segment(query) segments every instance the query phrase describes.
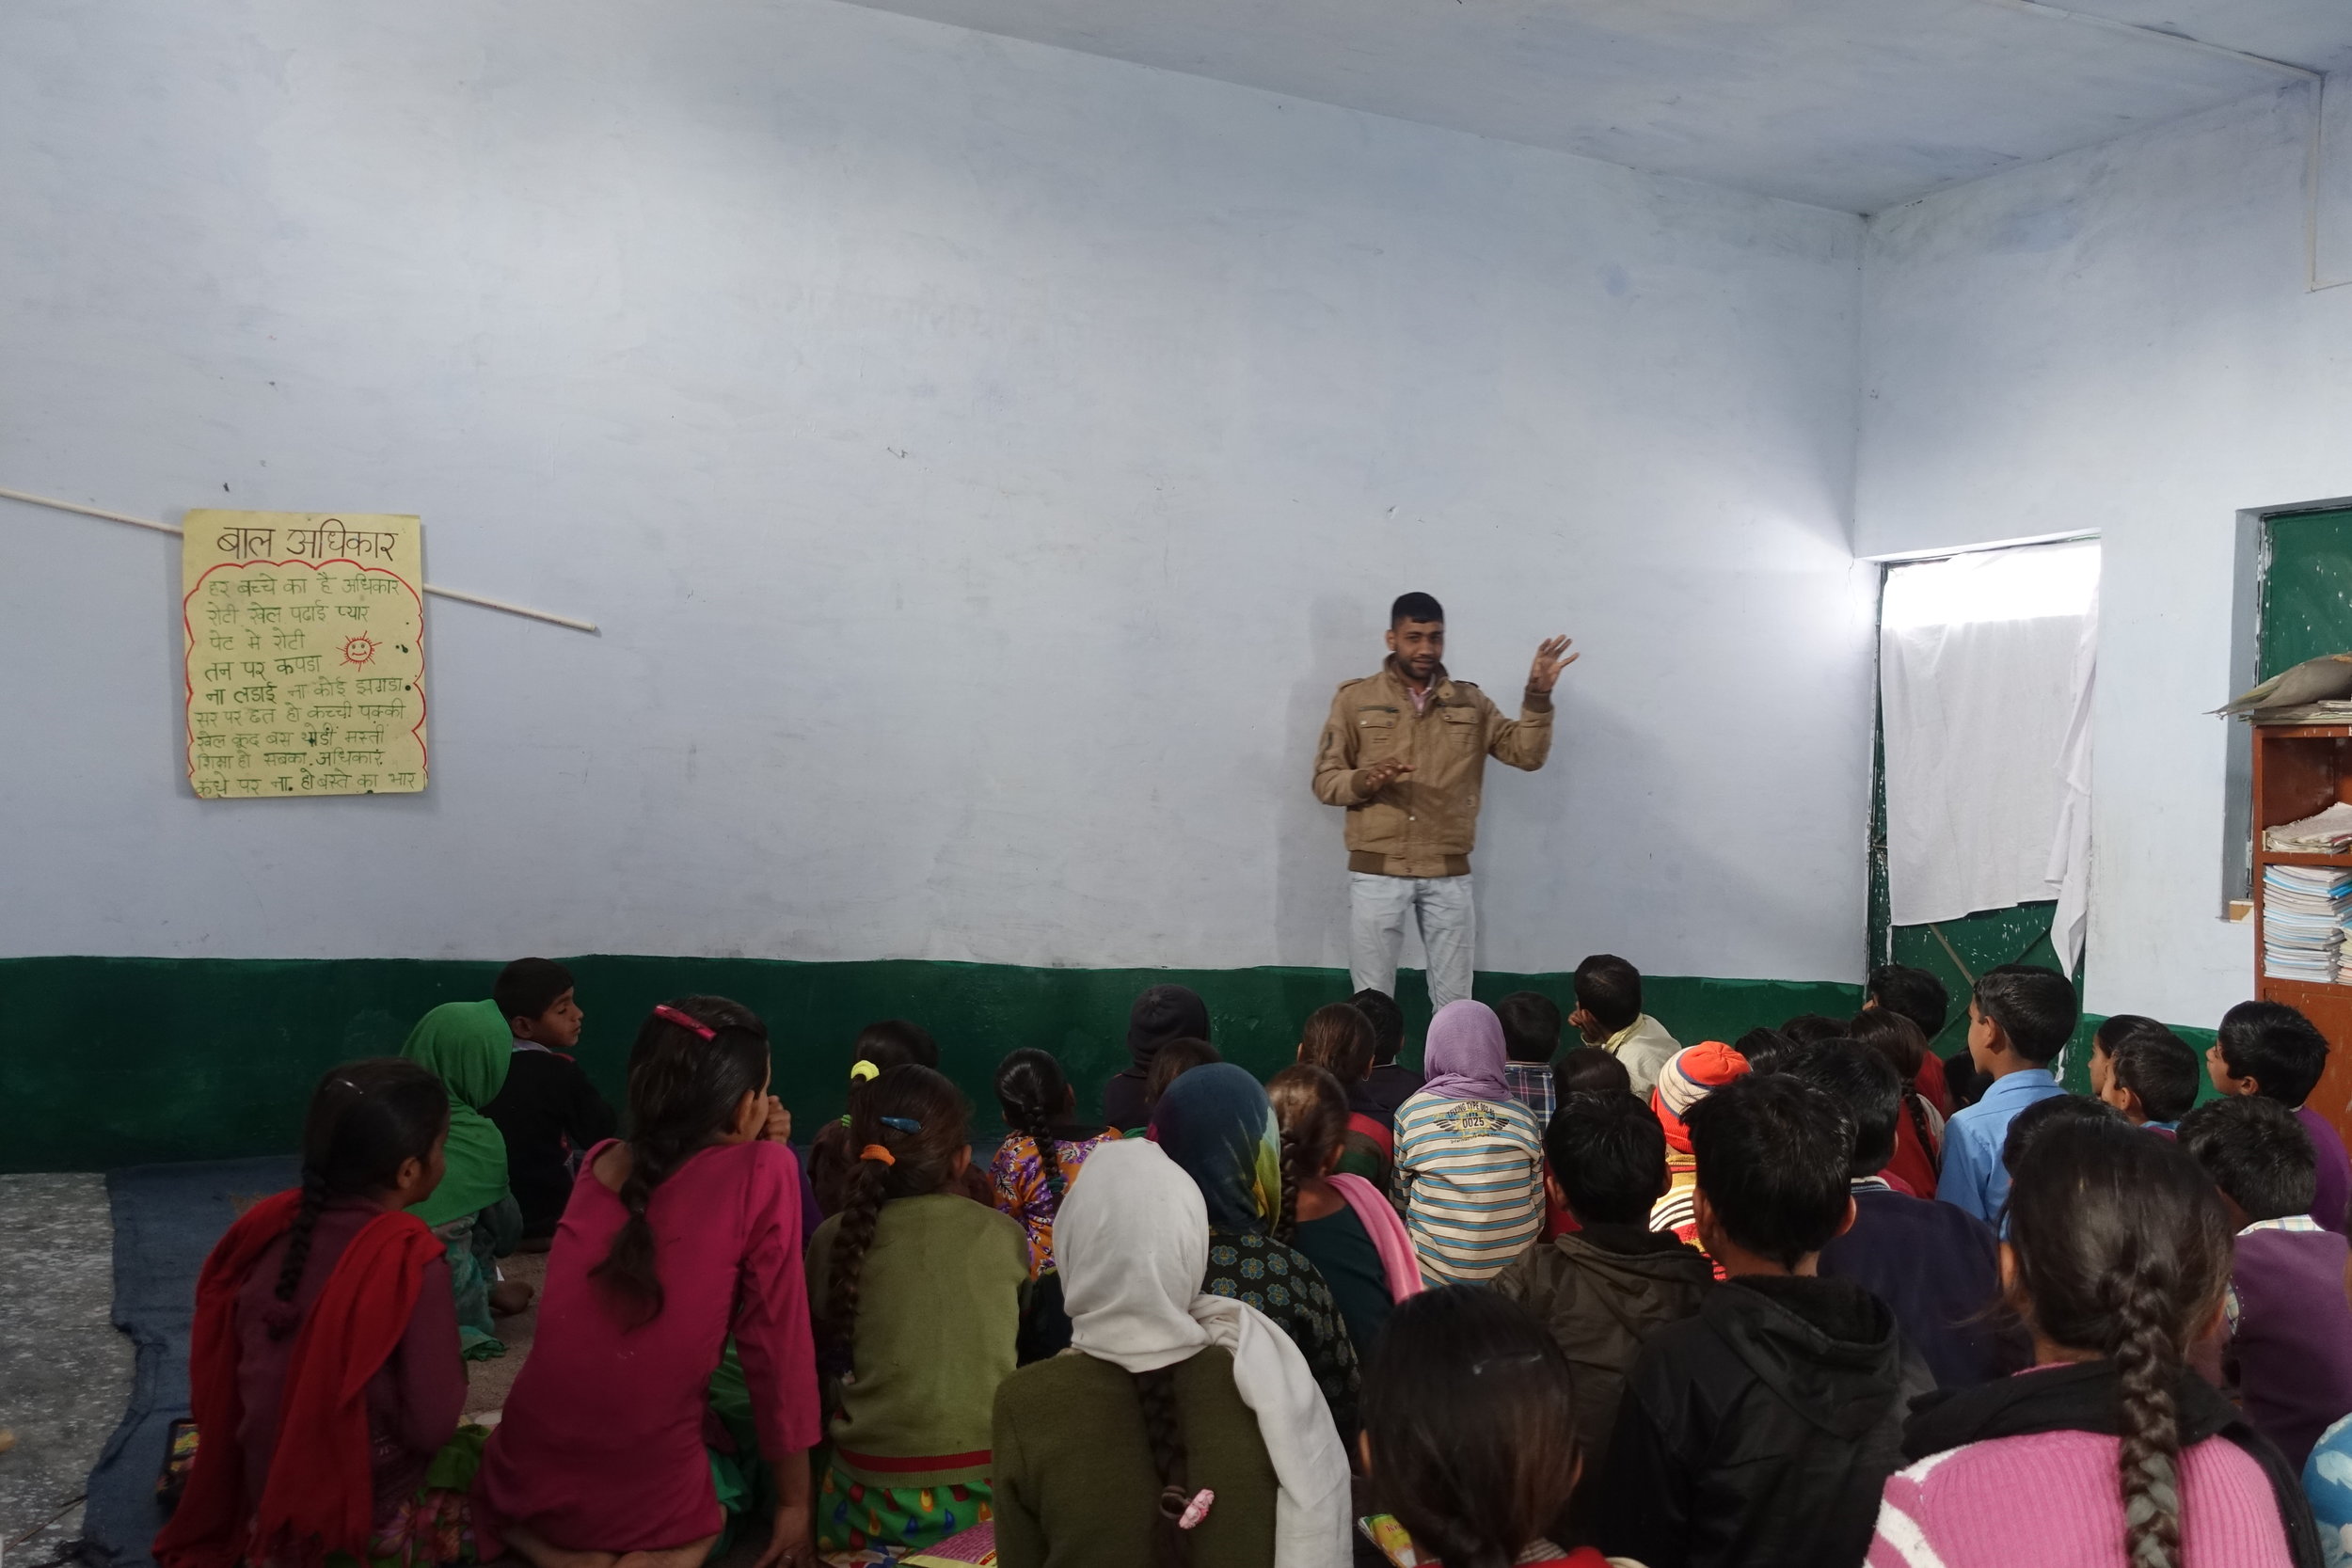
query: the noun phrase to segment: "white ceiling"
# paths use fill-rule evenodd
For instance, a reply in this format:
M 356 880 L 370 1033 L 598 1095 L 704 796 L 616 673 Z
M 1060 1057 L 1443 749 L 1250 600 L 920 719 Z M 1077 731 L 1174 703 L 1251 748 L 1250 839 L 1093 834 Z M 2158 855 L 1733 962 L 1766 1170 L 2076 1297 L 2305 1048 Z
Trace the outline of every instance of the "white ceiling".
M 2158 36 L 2169 33 L 2321 71 L 2352 61 L 2352 0 L 2067 0 L 2067 11 L 2024 0 L 858 0 L 879 8 L 1836 209 L 1869 213 L 2021 161 L 2036 160 L 2267 89 L 2289 78 L 2277 71 Z

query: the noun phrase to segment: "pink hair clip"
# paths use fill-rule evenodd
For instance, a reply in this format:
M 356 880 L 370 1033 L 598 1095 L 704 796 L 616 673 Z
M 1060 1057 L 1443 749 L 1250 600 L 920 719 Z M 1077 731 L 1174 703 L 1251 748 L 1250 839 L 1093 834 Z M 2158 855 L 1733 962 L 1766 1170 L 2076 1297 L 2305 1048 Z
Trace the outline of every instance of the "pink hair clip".
M 1212 1489 L 1202 1488 L 1195 1494 L 1185 1506 L 1177 1523 L 1179 1530 L 1189 1530 L 1195 1528 L 1206 1518 L 1215 1500 L 1215 1495 Z
M 655 1016 L 691 1031 L 707 1041 L 715 1039 L 717 1029 L 704 1023 L 682 1011 L 665 1004 L 656 1006 L 653 1010 Z

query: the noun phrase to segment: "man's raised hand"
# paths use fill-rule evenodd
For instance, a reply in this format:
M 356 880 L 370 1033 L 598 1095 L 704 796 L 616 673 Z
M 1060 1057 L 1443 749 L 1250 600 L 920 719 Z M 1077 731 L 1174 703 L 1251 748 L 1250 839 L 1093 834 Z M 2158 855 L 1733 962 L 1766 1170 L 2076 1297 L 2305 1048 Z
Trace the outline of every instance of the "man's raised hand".
M 1539 645 L 1531 668 L 1528 689 L 1531 692 L 1547 695 L 1552 691 L 1562 671 L 1581 656 L 1568 651 L 1572 641 L 1565 635 L 1549 638 Z

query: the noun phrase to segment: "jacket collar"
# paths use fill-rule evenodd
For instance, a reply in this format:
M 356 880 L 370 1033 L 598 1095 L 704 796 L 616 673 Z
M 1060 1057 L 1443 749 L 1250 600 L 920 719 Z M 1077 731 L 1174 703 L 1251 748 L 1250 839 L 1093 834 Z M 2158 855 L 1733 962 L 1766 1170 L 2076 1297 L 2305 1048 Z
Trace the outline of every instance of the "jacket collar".
M 1409 694 L 1410 683 L 1403 672 L 1395 655 L 1391 653 L 1384 660 L 1381 674 L 1397 688 L 1400 695 Z M 1450 675 L 1441 662 L 1433 675 L 1429 689 L 1433 699 L 1450 700 L 1453 694 Z

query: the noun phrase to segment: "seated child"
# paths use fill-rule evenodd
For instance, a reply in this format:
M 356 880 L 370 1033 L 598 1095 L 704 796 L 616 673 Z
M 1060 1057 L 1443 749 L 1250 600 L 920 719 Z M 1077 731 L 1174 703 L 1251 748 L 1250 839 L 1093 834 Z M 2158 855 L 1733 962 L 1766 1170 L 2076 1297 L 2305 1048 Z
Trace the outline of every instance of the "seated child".
M 1702 1246 L 1697 1228 L 1695 1202 L 1696 1164 L 1685 1118 L 1688 1112 L 1714 1090 L 1751 1071 L 1750 1060 L 1740 1052 L 1717 1042 L 1707 1041 L 1682 1051 L 1672 1058 L 1650 1097 L 1651 1111 L 1661 1124 L 1667 1148 L 1668 1187 L 1652 1208 L 1648 1226 L 1653 1231 L 1670 1232 L 1686 1243 Z
M 1732 1049 L 1747 1061 L 1752 1071 L 1768 1072 L 1775 1070 L 1782 1060 L 1792 1056 L 1803 1049 L 1801 1042 L 1786 1034 L 1780 1029 L 1758 1027 L 1747 1032 L 1732 1044 Z M 1842 1037 L 1842 1025 L 1836 1029 L 1808 1035 L 1807 1039 Z M 1800 1025 L 1805 1021 L 1803 1015 L 1789 1022 Z
M 1665 1140 L 1657 1117 L 1628 1093 L 1575 1095 L 1562 1101 L 1546 1132 L 1547 1185 L 1555 1202 L 1571 1212 L 1579 1228 L 1523 1253 L 1494 1280 L 1497 1292 L 1530 1308 L 1542 1321 L 1573 1369 L 1574 1421 L 1584 1471 L 1578 1494 L 1580 1517 L 1596 1507 L 1625 1376 L 1643 1344 L 1662 1325 L 1695 1314 L 1715 1278 L 1708 1259 L 1673 1235 L 1648 1229 L 1648 1212 L 1667 1184 Z
M 1900 1093 L 1900 1114 L 1897 1120 L 1894 1152 L 1881 1175 L 1898 1191 L 1914 1197 L 1934 1197 L 1941 1164 L 1945 1118 L 1919 1085 L 1925 1064 L 1932 1059 L 1915 1022 L 1891 1009 L 1867 1009 L 1848 1022 L 1846 1039 L 1876 1053 L 1896 1070 Z
M 1824 1090 L 1851 1117 L 1855 1137 L 1848 1171 L 1855 1214 L 1851 1227 L 1822 1247 L 1817 1271 L 1822 1277 L 1847 1279 L 1873 1292 L 1892 1309 L 1903 1334 L 1942 1387 L 1972 1386 L 2024 1363 L 2007 1354 L 1991 1317 L 2000 1299 L 1997 1238 L 1985 1223 L 1953 1206 L 1898 1193 L 1880 1175 L 1889 1158 L 1904 1114 L 1900 1079 L 1883 1055 L 1854 1042 L 1817 1046 L 1784 1070 Z
M 555 1232 L 583 1150 L 614 1134 L 614 1113 L 569 1053 L 577 1047 L 584 1021 L 570 972 L 561 964 L 536 958 L 515 960 L 503 969 L 493 988 L 493 996 L 514 1039 L 504 1084 L 482 1111 L 500 1130 L 506 1147 L 509 1185 L 521 1214 L 523 1251 L 544 1251 Z
M 506 1348 L 497 1336 L 493 1314 L 513 1315 L 530 1305 L 531 1287 L 502 1280 L 496 1259 L 516 1251 L 523 1233 L 520 1210 L 509 1191 L 505 1145 L 498 1126 L 481 1113 L 500 1094 L 511 1064 L 513 1035 L 495 1000 L 437 1005 L 420 1021 L 404 1045 L 402 1056 L 422 1066 L 441 1081 L 451 1107 L 444 1176 L 414 1211 L 444 1242 L 455 1300 L 461 1348 L 469 1359 L 501 1356 Z
M 1203 1039 L 1184 1037 L 1168 1042 L 1155 1053 L 1152 1068 L 1144 1080 L 1143 1102 L 1147 1123 L 1127 1132 L 1130 1137 L 1151 1137 L 1149 1120 L 1168 1089 L 1179 1077 L 1198 1068 L 1221 1063 L 1222 1057 L 1215 1047 Z
M 1041 1049 L 1022 1048 L 1009 1054 L 998 1069 L 993 1087 L 1009 1133 L 993 1159 L 989 1172 L 994 1207 L 1022 1225 L 1027 1237 L 1032 1287 L 1024 1315 L 1020 1359 L 1024 1362 L 1057 1354 L 1068 1345 L 1069 1323 L 1063 1311 L 1053 1243 L 1054 1221 L 1068 1190 L 1089 1155 L 1115 1132 L 1074 1122 L 1075 1095 L 1056 1057 Z M 1053 1150 L 1050 1164 L 1041 1151 Z
M 801 1259 L 799 1175 L 782 1106 L 770 1093 L 770 1045 L 764 1023 L 745 1007 L 722 998 L 692 994 L 656 1006 L 638 1031 L 629 1054 L 629 1136 L 589 1150 L 548 1259 L 546 1293 L 533 1343 L 485 1449 L 473 1499 L 483 1561 L 509 1550 L 540 1568 L 577 1568 L 585 1554 L 642 1554 L 643 1568 L 698 1568 L 725 1523 L 706 1436 L 708 1382 L 733 1338 L 773 1498 L 768 1554 L 806 1553 L 810 1530 L 809 1449 L 820 1439 L 818 1397 Z M 751 1455 L 720 1454 L 723 1468 L 750 1463 Z
M 1361 1446 L 1366 1473 L 1422 1561 L 1454 1564 L 1518 1564 L 1528 1568 L 1604 1568 L 1605 1560 L 1591 1545 L 1564 1550 L 1580 1465 L 1590 1465 L 1576 1441 L 1576 1386 L 1567 1361 L 1538 1322 L 1523 1308 L 1485 1291 L 1457 1287 L 1430 1291 L 1401 1307 L 1366 1383 L 1366 1424 Z
M 1632 1096 L 1630 1075 L 1620 1059 L 1600 1047 L 1581 1046 L 1562 1053 L 1552 1066 L 1555 1105 L 1580 1093 L 1613 1093 Z
M 834 1385 L 830 1462 L 819 1487 L 816 1527 L 818 1550 L 918 1552 L 991 1517 L 991 1419 L 997 1386 L 1015 1366 L 1022 1296 L 1028 1275 L 1028 1244 L 1022 1227 L 994 1209 L 964 1200 L 952 1186 L 971 1163 L 968 1104 L 949 1080 L 927 1067 L 887 1068 L 856 1096 L 851 1133 L 860 1154 L 844 1208 L 821 1226 L 808 1246 L 808 1291 L 819 1320 L 825 1369 Z
M 1644 1011 L 1640 973 L 1628 961 L 1613 955 L 1593 955 L 1581 961 L 1573 974 L 1572 985 L 1577 1006 L 1566 1022 L 1578 1030 L 1584 1042 L 1606 1049 L 1626 1064 L 1636 1095 L 1647 1098 L 1665 1065 L 1680 1047 L 1666 1029 Z
M 1167 984 L 1147 988 L 1133 1003 L 1125 1041 L 1131 1064 L 1108 1080 L 1104 1091 L 1102 1119 L 1111 1129 L 1131 1135 L 1145 1126 L 1149 1117 L 1149 1078 L 1161 1048 L 1172 1040 L 1190 1039 L 1204 1043 L 1211 1038 L 1210 1017 L 1204 1001 L 1193 990 L 1180 985 Z
M 1425 1056 L 1427 1082 L 1398 1112 L 1393 1195 L 1404 1212 L 1427 1283 L 1486 1283 L 1536 1239 L 1543 1223 L 1541 1130 L 1532 1113 L 1511 1097 L 1503 1076 L 1506 1058 L 1501 1022 L 1485 1004 L 1462 999 L 1440 1007 L 1430 1025 Z
M 1787 1073 L 1746 1075 L 1705 1097 L 1688 1112 L 1697 1165 L 1696 1212 L 1703 1243 L 1728 1276 L 1692 1317 L 1658 1329 L 1634 1362 L 1613 1432 L 1597 1531 L 1603 1550 L 1658 1568 L 1729 1568 L 1735 1564 L 1853 1564 L 1868 1544 L 1883 1479 L 1900 1463 L 1899 1438 L 1909 1399 L 1933 1386 L 1926 1368 L 1905 1347 L 1890 1308 L 1858 1284 L 1814 1275 L 1820 1250 L 1851 1221 L 1848 1175 L 1854 1137 L 1850 1118 L 1821 1089 Z
M 1999 1158 L 2010 1120 L 2033 1102 L 2064 1094 L 2048 1069 L 2072 1036 L 2079 1009 L 2072 984 L 2053 969 L 2007 964 L 1987 971 L 1978 981 L 1969 1004 L 1968 1051 L 1988 1084 L 1979 1101 L 1955 1114 L 1947 1125 L 1936 1196 L 1997 1227 L 2010 1179 Z
M 1827 1040 L 1847 1037 L 1848 1025 L 1845 1021 L 1816 1013 L 1804 1013 L 1787 1019 L 1774 1032 L 1791 1047 L 1805 1048 Z M 1766 1073 L 1776 1069 L 1772 1065 L 1758 1064 L 1756 1069 Z
M 1503 1031 L 1506 1052 L 1505 1081 L 1514 1098 L 1528 1108 L 1541 1125 L 1548 1123 L 1556 1102 L 1550 1063 L 1559 1051 L 1562 1018 L 1557 1003 L 1536 991 L 1518 991 L 1500 999 L 1494 1008 Z
M 2206 1053 L 2207 1068 L 2215 1086 L 2225 1095 L 2260 1095 L 2293 1109 L 2312 1141 L 2315 1157 L 2316 1185 L 2312 1215 L 2323 1227 L 2343 1234 L 2347 1228 L 2347 1203 L 2352 1201 L 2352 1167 L 2343 1139 L 2329 1121 L 2306 1103 L 2324 1072 L 2329 1049 L 2326 1037 L 2296 1010 L 2278 1002 L 2241 1003 L 2224 1014 L 2216 1044 Z
M 2092 1096 L 2118 1109 L 2130 1123 L 2169 1133 L 2195 1102 L 2203 1072 L 2199 1054 L 2169 1028 L 2153 1020 L 2137 1015 L 2116 1015 L 2103 1022 L 2093 1035 L 2089 1069 Z
M 1378 1106 L 1392 1127 L 1395 1111 L 1422 1085 L 1422 1076 L 1418 1070 L 1400 1065 L 1396 1059 L 1402 1049 L 1406 1023 L 1401 1008 L 1388 993 L 1372 988 L 1357 992 L 1348 1001 L 1372 1022 L 1375 1037 L 1375 1068 L 1366 1082 L 1359 1110 Z
M 1268 1333 L 1242 1304 L 1200 1290 L 1211 1233 L 1200 1190 L 1156 1146 L 1134 1139 L 1107 1145 L 1090 1157 L 1085 1181 L 1073 1188 L 1057 1225 L 1058 1256 L 1073 1328 L 1073 1352 L 1015 1370 L 997 1386 L 993 1421 L 994 1544 L 1003 1568 L 1061 1568 L 1182 1562 L 1270 1568 L 1280 1562 L 1344 1563 L 1351 1518 L 1347 1455 L 1298 1349 L 1285 1335 Z M 1204 1510 L 1188 1528 L 1179 1528 L 1196 1498 Z
M 906 1020 L 888 1019 L 865 1025 L 854 1041 L 850 1070 L 851 1100 L 859 1086 L 890 1067 L 912 1064 L 937 1069 L 940 1051 L 930 1032 Z M 811 1140 L 807 1174 L 821 1216 L 838 1213 L 855 1174 L 856 1160 L 850 1145 L 850 1114 L 846 1112 L 837 1121 L 821 1126 Z
M 1296 1062 L 1327 1069 L 1345 1089 L 1348 1112 L 1339 1171 L 1361 1178 L 1385 1192 L 1393 1153 L 1393 1110 L 1381 1105 L 1368 1094 L 1376 1040 L 1369 1019 L 1352 1004 L 1334 1004 L 1318 1009 L 1307 1019 L 1297 1049 Z
M 1239 1301 L 1260 1311 L 1297 1345 L 1343 1440 L 1351 1440 L 1357 1428 L 1359 1370 L 1347 1323 L 1320 1271 L 1300 1250 L 1271 1233 L 1279 1213 L 1282 1186 L 1279 1132 L 1266 1092 L 1243 1068 L 1214 1062 L 1186 1073 L 1172 1083 L 1154 1109 L 1152 1131 L 1158 1145 L 1200 1190 L 1210 1227 L 1210 1244 L 1200 1291 Z
M 2235 1239 L 2225 1320 L 2229 1328 L 2223 1362 L 2248 1419 L 2277 1445 L 2298 1474 L 2324 1430 L 2352 1411 L 2352 1258 L 2345 1238 L 2322 1228 L 2309 1216 L 2315 1164 L 2308 1136 L 2291 1111 L 2264 1096 L 2218 1100 L 2188 1113 L 2178 1131 L 2181 1145 L 2216 1182 L 2231 1212 Z
M 1936 1038 L 1947 1025 L 1950 994 L 1941 979 L 1926 969 L 1896 963 L 1885 963 L 1873 968 L 1866 982 L 1865 1011 L 1886 1011 L 1908 1020 L 1919 1032 L 1924 1060 L 1914 1081 L 1916 1091 L 1924 1095 L 1941 1118 L 1947 1118 L 1954 1108 L 1945 1072 L 1945 1063 L 1934 1054 Z
M 2179 1148 L 2112 1118 L 2054 1120 L 2023 1150 L 2009 1205 L 2012 1299 L 2032 1331 L 2036 1369 L 1922 1403 L 1907 1423 L 1902 1450 L 1912 1465 L 1888 1478 L 1867 1561 L 1875 1568 L 1940 1562 L 1949 1568 L 2005 1568 L 2042 1563 L 2160 1564 L 2174 1568 L 2318 1562 L 2318 1547 L 2293 1473 L 2221 1397 L 2185 1365 L 2185 1349 L 2219 1309 L 2231 1265 L 2230 1218 L 2213 1185 Z
M 378 1058 L 332 1068 L 314 1089 L 304 1127 L 301 1187 L 264 1199 L 237 1219 L 211 1251 L 199 1278 L 189 1363 L 190 1408 L 201 1436 L 184 1495 L 152 1547 L 161 1568 L 212 1568 L 347 1553 L 360 1560 L 434 1560 L 441 1529 L 453 1538 L 463 1527 L 464 1479 L 451 1491 L 425 1487 L 428 1468 L 470 1470 L 481 1431 L 458 1427 L 467 1389 L 444 1245 L 406 1210 L 431 1194 L 438 1176 L 450 1105 L 439 1081 L 416 1063 Z M 342 1419 L 344 1390 L 364 1387 L 364 1418 Z
M 1280 1132 L 1280 1199 L 1272 1234 L 1302 1253 L 1323 1276 L 1344 1320 L 1360 1366 L 1375 1347 L 1395 1300 L 1419 1291 L 1422 1284 L 1410 1238 L 1391 1205 L 1370 1181 L 1337 1171 L 1346 1122 L 1345 1098 L 1337 1079 L 1321 1068 L 1300 1063 L 1275 1075 L 1266 1089 Z

